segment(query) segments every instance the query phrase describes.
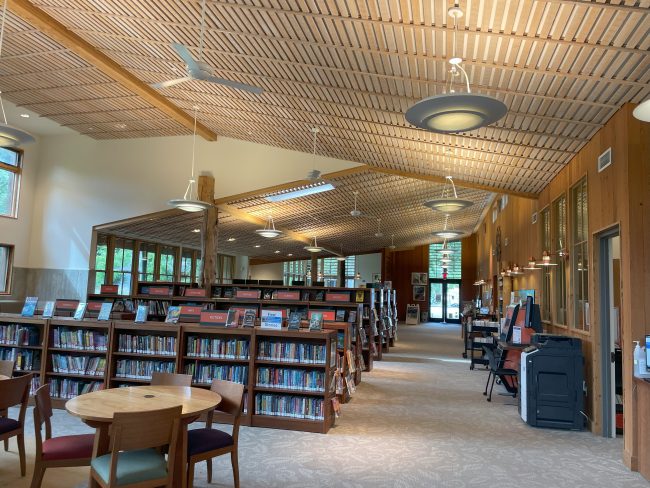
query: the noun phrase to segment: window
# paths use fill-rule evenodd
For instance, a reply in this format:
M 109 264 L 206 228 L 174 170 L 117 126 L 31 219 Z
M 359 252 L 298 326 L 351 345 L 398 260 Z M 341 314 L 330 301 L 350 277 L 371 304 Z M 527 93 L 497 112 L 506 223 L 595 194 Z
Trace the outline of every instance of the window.
M 160 256 L 158 278 L 159 281 L 174 281 L 175 272 L 175 268 L 176 248 L 171 246 L 160 246 Z
M 193 279 L 193 269 L 194 251 L 186 249 L 182 250 L 180 265 L 180 281 L 184 283 L 192 283 Z
M 118 285 L 118 294 L 123 295 L 127 295 L 131 294 L 132 284 L 133 256 L 134 242 L 130 240 L 116 237 L 113 254 L 113 266 L 112 285 Z
M 573 324 L 576 329 L 589 330 L 587 323 L 589 318 L 585 316 L 585 308 L 588 301 L 588 266 L 589 262 L 588 249 L 588 227 L 587 182 L 585 177 L 571 190 L 573 249 L 571 254 L 572 264 L 572 279 L 574 299 L 573 306 Z
M 139 281 L 155 281 L 155 268 L 157 249 L 156 244 L 150 243 L 140 243 L 138 269 Z
M 98 235 L 97 239 L 95 255 L 94 282 L 94 293 L 101 293 L 101 286 L 107 283 L 107 268 L 108 246 L 108 236 L 104 235 Z
M 347 256 L 345 263 L 345 286 L 349 288 L 355 288 L 356 264 L 356 256 L 352 256 Z
M 554 266 L 553 274 L 554 294 L 554 300 L 553 315 L 554 323 L 561 325 L 566 325 L 566 270 L 565 261 L 563 255 L 566 250 L 567 205 L 566 200 L 566 196 L 563 195 L 552 203 L 552 223 L 553 237 L 551 251 L 558 256 L 558 266 Z
M 541 317 L 543 321 L 551 321 L 550 313 L 551 309 L 551 267 L 547 266 L 543 266 L 542 285 L 541 310 Z M 541 238 L 542 246 L 542 250 L 550 252 L 551 250 L 551 222 L 550 209 L 547 207 L 541 211 L 540 217 L 541 221 L 541 230 L 542 234 Z
M 429 278 L 438 279 L 461 279 L 461 259 L 462 250 L 461 241 L 455 241 L 453 242 L 448 242 L 447 247 L 454 251 L 449 257 L 451 261 L 448 265 L 446 278 L 443 274 L 441 263 L 442 254 L 436 251 L 442 249 L 443 243 L 435 243 L 430 245 L 429 250 Z
M 0 148 L 0 216 L 9 217 L 17 217 L 18 197 L 20 184 L 21 168 L 21 153 L 15 150 L 4 148 Z
M 11 245 L 4 245 L 0 245 L 0 294 L 10 294 L 11 275 L 13 260 L 13 251 L 14 247 Z
M 336 258 L 332 257 L 322 258 L 318 260 L 318 273 L 319 271 L 318 281 L 324 281 L 326 286 L 337 286 L 338 280 L 338 270 L 339 262 Z
M 308 279 L 308 268 L 310 268 L 310 264 L 309 260 L 301 260 L 297 261 L 288 261 L 283 263 L 283 276 L 284 284 L 288 286 L 292 284 L 295 281 L 304 281 Z

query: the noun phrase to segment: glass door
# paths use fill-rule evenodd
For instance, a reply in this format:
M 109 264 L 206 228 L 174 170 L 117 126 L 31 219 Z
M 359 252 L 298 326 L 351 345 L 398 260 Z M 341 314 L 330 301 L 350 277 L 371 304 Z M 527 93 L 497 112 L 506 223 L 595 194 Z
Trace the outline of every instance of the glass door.
M 431 282 L 430 285 L 430 321 L 440 321 L 444 318 L 443 309 L 443 283 L 439 282 Z
M 460 320 L 460 283 L 444 283 L 445 293 L 445 321 L 456 322 Z

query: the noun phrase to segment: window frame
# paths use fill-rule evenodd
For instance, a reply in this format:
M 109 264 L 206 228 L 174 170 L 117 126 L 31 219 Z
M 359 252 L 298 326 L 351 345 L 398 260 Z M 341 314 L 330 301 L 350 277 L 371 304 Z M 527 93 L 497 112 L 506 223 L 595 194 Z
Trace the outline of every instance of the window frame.
M 0 248 L 6 248 L 8 251 L 7 256 L 6 274 L 4 278 L 4 285 L 3 290 L 5 291 L 0 290 L 0 296 L 8 296 L 12 294 L 12 280 L 14 260 L 15 250 L 15 246 L 12 244 L 4 243 L 0 243 Z
M 552 279 L 553 283 L 553 295 L 552 316 L 554 325 L 568 327 L 568 306 L 567 293 L 568 291 L 566 273 L 566 261 L 563 256 L 559 256 L 559 251 L 568 249 L 567 235 L 568 233 L 568 199 L 565 191 L 551 202 L 551 248 L 550 252 L 558 256 L 558 265 L 554 266 Z M 562 227 L 560 216 L 561 211 L 560 202 L 564 201 L 564 227 Z M 564 311 L 564 319 L 562 322 L 559 316 L 562 307 Z M 562 234 L 563 240 L 561 240 L 560 234 Z M 563 307 L 559 306 L 563 303 Z
M 589 288 L 588 271 L 590 262 L 589 249 L 588 202 L 588 186 L 587 177 L 585 176 L 570 188 L 571 216 L 571 236 L 572 240 L 571 249 L 571 286 L 573 295 L 572 312 L 572 328 L 585 332 L 590 332 L 589 318 L 584 315 L 584 304 L 589 302 Z M 579 193 L 584 194 L 582 204 L 578 204 Z M 578 206 L 582 211 L 579 219 Z M 580 229 L 577 227 L 582 224 Z
M 551 267 L 547 266 L 542 266 L 542 300 L 541 309 L 542 321 L 551 322 L 552 318 L 551 313 L 552 308 L 551 303 L 552 299 L 551 294 L 551 280 L 552 278 Z M 548 205 L 539 211 L 540 228 L 541 232 L 540 241 L 542 245 L 542 251 L 551 252 L 551 236 L 552 232 L 551 213 L 551 207 Z
M 0 171 L 6 171 L 14 174 L 15 180 L 13 185 L 11 206 L 11 210 L 9 214 L 0 213 L 0 218 L 18 219 L 18 211 L 22 178 L 24 151 L 19 149 L 3 147 L 3 149 L 17 153 L 17 162 L 16 166 L 0 161 Z

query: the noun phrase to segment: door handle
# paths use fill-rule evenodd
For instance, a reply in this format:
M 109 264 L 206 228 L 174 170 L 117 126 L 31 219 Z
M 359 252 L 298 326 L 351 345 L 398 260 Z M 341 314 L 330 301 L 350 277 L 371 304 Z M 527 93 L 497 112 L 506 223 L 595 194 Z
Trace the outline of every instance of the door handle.
M 615 363 L 615 352 L 610 352 L 610 361 L 611 363 Z

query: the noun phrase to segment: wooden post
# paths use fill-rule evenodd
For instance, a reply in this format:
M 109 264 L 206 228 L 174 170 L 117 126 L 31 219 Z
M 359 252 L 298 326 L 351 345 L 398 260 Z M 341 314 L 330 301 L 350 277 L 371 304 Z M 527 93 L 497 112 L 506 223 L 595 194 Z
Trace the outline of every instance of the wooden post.
M 318 259 L 315 253 L 313 253 L 311 257 L 311 286 L 314 286 L 314 284 L 318 279 Z
M 216 207 L 212 207 L 204 212 L 201 236 L 202 242 L 201 250 L 202 268 L 200 275 L 198 276 L 199 286 L 209 289 L 216 281 L 217 247 L 217 237 L 218 211 Z M 215 180 L 213 176 L 207 175 L 201 175 L 198 179 L 198 195 L 200 200 L 205 202 L 214 203 L 214 188 Z
M 339 286 L 344 287 L 346 282 L 345 269 L 345 261 L 338 261 L 338 268 L 339 282 Z

